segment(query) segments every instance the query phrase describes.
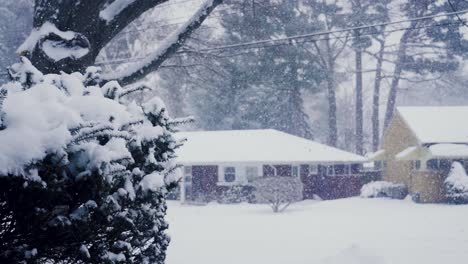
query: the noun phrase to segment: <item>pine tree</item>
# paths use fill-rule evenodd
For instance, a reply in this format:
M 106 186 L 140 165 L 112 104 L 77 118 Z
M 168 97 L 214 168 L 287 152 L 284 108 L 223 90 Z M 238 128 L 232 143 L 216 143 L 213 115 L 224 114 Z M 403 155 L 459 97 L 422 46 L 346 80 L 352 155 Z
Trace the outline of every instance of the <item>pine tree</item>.
M 2 146 L 0 157 L 0 263 L 164 263 L 165 253 L 169 240 L 165 230 L 169 227 L 163 218 L 166 211 L 165 194 L 177 185 L 177 167 L 174 162 L 174 150 L 179 144 L 171 135 L 179 121 L 170 119 L 161 100 L 157 98 L 149 99 L 140 106 L 127 100 L 128 95 L 140 91 L 145 91 L 145 87 L 122 88 L 116 81 L 108 82 L 100 88 L 100 70 L 94 67 L 88 68 L 85 74 L 54 74 L 44 75 L 34 68 L 25 57 L 22 62 L 13 66 L 9 72 L 15 81 L 3 87 L 0 111 L 4 117 L 3 128 L 0 132 Z M 37 107 L 35 116 L 42 117 L 57 129 L 36 130 L 37 141 L 25 138 L 20 142 L 8 142 L 9 133 L 20 135 L 26 129 L 34 130 L 37 125 L 22 108 L 28 108 L 27 102 Z M 39 145 L 44 150 L 33 157 L 28 157 L 28 153 L 8 152 L 9 148 L 21 150 L 22 145 L 35 150 Z M 57 107 L 58 113 L 43 112 L 49 107 Z M 7 162 L 14 158 L 14 163 Z
M 447 178 L 444 181 L 446 196 L 449 203 L 460 204 L 464 204 L 468 203 L 468 177 L 466 173 L 465 169 L 461 163 L 457 162 L 453 162 Z
M 209 121 L 216 126 L 204 128 L 211 129 L 217 129 L 224 124 L 224 129 L 255 128 L 273 128 L 304 137 L 312 138 L 309 118 L 305 112 L 302 97 L 304 91 L 317 92 L 323 75 L 321 69 L 316 62 L 314 55 L 294 43 L 254 49 L 247 49 L 234 56 L 227 54 L 222 54 L 217 62 L 223 77 L 216 84 L 212 84 L 209 91 L 201 91 L 198 98 L 204 101 L 203 105 L 197 105 L 198 110 L 206 109 L 214 119 L 222 122 Z M 300 10 L 301 1 L 286 1 L 274 2 L 266 0 L 230 4 L 229 12 L 224 12 L 221 22 L 226 31 L 222 39 L 226 43 L 246 42 L 271 38 L 273 36 L 284 36 L 300 34 L 316 29 L 315 24 L 308 22 L 309 16 Z M 220 109 L 214 113 L 211 109 Z M 210 96 L 217 93 L 221 96 Z

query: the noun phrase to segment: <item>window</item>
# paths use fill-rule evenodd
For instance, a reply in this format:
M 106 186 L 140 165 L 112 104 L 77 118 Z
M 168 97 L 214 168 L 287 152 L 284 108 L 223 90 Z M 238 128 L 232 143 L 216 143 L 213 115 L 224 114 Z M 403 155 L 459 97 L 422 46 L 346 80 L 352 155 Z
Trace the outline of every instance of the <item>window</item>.
M 184 166 L 184 175 L 187 175 L 185 176 L 190 175 L 191 177 L 192 173 L 192 166 Z
M 383 161 L 379 160 L 378 161 L 374 161 L 374 169 L 377 171 L 379 171 L 383 169 L 384 167 Z
M 192 166 L 184 166 L 184 181 L 187 183 L 191 183 L 192 181 Z
M 342 164 L 338 165 L 335 165 L 327 166 L 326 175 L 331 176 L 339 176 L 350 175 L 353 173 L 351 165 L 347 164 Z
M 438 170 L 447 171 L 449 170 L 451 166 L 451 162 L 450 160 L 438 159 L 431 159 L 426 162 L 427 169 L 434 170 Z
M 183 176 L 185 177 L 184 181 L 187 183 L 191 183 L 192 181 L 192 176 Z
M 350 168 L 346 165 L 334 165 L 334 171 L 336 175 L 344 175 L 345 173 L 345 169 L 346 171 L 345 167 L 348 167 L 348 171 L 349 169 Z
M 314 175 L 318 174 L 318 166 L 316 165 L 309 165 L 309 175 L 312 175 L 310 174 Z
M 230 183 L 230 182 L 234 182 L 236 179 L 236 171 L 235 167 L 225 167 L 224 170 L 224 181 Z
M 421 161 L 419 160 L 415 160 L 411 162 L 411 169 L 414 170 L 420 170 L 421 166 Z
M 256 167 L 246 167 L 246 176 L 248 181 L 251 182 L 256 178 L 258 177 L 258 168 Z
M 298 177 L 299 175 L 299 167 L 297 166 L 292 166 L 292 176 L 294 177 Z
M 349 175 L 353 174 L 352 170 L 352 166 L 350 165 L 345 165 L 344 175 L 345 173 L 345 175 Z

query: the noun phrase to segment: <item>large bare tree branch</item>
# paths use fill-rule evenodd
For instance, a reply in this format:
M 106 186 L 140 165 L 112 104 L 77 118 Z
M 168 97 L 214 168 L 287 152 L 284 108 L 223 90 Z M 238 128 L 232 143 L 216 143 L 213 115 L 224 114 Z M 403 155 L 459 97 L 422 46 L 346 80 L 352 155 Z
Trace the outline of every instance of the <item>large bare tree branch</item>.
M 95 59 L 103 48 L 123 29 L 145 12 L 169 0 L 83 0 L 79 1 L 73 0 L 35 0 L 34 26 L 35 30 L 32 32 L 25 49 L 19 50 L 22 55 L 27 55 L 38 69 L 45 73 L 50 73 L 82 71 L 95 63 Z M 88 51 L 85 55 L 77 56 L 70 55 L 64 58 L 54 58 L 45 49 L 43 43 L 48 42 L 61 48 L 65 47 L 70 49 L 81 48 Z M 187 28 L 187 32 L 181 36 L 188 37 L 199 25 L 195 24 Z M 204 18 L 210 14 L 211 10 L 203 10 Z M 66 37 L 65 32 L 74 34 L 74 38 Z M 52 24 L 55 29 L 50 30 Z
M 179 48 L 183 45 L 194 31 L 200 27 L 205 20 L 216 7 L 224 1 L 222 0 L 207 0 L 195 13 L 190 20 L 183 25 L 176 31 L 165 39 L 154 53 L 126 70 L 115 74 L 108 74 L 103 76 L 103 80 L 118 80 L 123 86 L 140 80 L 150 73 L 158 70 L 165 61 L 177 52 Z

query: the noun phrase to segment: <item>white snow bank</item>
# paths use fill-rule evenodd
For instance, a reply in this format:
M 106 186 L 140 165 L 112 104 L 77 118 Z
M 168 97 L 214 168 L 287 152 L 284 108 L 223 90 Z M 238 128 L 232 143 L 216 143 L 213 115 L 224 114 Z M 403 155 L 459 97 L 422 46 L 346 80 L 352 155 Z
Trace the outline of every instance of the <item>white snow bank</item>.
M 273 214 L 270 209 L 260 204 L 246 204 L 226 205 L 211 203 L 205 206 L 191 206 L 169 201 L 168 212 L 169 231 L 172 239 L 168 249 L 166 264 L 202 263 L 207 264 L 324 264 L 323 262 L 344 264 L 355 263 L 390 264 L 439 264 L 443 263 L 464 264 L 468 258 L 468 241 L 467 237 L 468 225 L 468 205 L 455 206 L 435 204 L 417 204 L 399 200 L 350 198 L 318 202 L 314 201 L 305 201 L 292 204 L 284 214 Z
M 326 258 L 322 263 L 323 264 L 381 264 L 385 264 L 387 263 L 384 258 L 375 255 L 372 251 L 363 249 L 363 248 L 356 244 L 354 244 L 334 256 Z

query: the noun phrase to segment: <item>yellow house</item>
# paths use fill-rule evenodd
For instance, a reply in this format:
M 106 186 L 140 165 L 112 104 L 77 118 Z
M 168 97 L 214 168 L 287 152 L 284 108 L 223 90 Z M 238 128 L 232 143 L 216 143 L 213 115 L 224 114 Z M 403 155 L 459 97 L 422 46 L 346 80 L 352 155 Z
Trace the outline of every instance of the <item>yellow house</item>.
M 445 107 L 398 107 L 393 119 L 384 133 L 381 145 L 381 150 L 375 153 L 373 159 L 382 163 L 382 180 L 396 183 L 402 183 L 406 185 L 409 193 L 422 203 L 444 202 L 445 197 L 443 184 L 453 161 L 460 161 L 468 169 L 468 106 L 450 106 Z

